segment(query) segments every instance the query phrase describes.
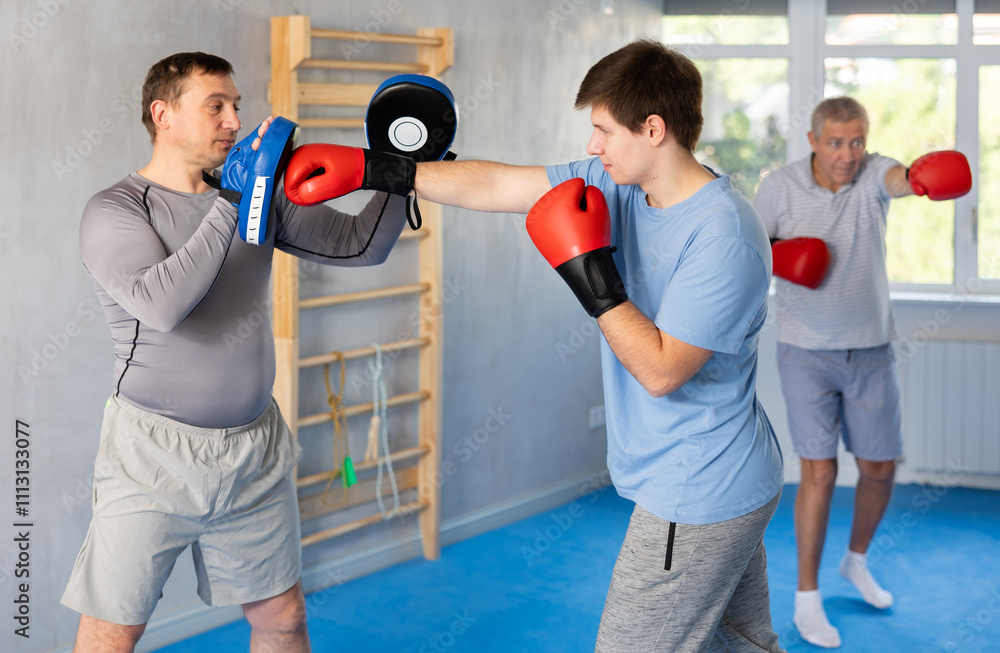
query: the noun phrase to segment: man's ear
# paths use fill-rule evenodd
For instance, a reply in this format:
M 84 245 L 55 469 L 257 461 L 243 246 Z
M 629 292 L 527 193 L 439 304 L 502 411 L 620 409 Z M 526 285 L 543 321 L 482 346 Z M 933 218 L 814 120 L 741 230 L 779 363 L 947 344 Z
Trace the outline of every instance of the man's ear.
M 658 114 L 651 114 L 646 120 L 642 127 L 643 134 L 649 138 L 651 145 L 655 147 L 661 144 L 665 139 L 669 132 L 664 120 Z
M 164 130 L 169 128 L 170 122 L 170 109 L 168 104 L 165 100 L 159 99 L 153 101 L 150 106 L 150 112 L 153 123 L 157 130 Z
M 807 135 L 812 151 L 816 152 L 817 147 L 818 143 L 818 139 L 814 132 L 810 131 L 807 134 Z

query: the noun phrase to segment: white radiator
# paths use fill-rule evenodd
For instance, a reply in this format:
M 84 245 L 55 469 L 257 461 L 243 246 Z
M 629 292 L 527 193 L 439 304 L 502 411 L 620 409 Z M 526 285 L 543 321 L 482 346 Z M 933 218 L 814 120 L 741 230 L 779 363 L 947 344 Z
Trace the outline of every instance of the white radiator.
M 918 344 L 904 341 L 896 349 L 902 396 L 902 420 L 905 465 L 920 471 L 952 473 L 1000 474 L 1000 343 L 951 342 L 934 340 Z

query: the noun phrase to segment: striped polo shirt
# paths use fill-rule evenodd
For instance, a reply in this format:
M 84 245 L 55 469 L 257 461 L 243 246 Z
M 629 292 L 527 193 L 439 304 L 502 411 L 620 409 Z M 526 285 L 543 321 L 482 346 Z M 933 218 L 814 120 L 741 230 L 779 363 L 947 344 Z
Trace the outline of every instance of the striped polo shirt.
M 886 217 L 891 199 L 885 185 L 886 172 L 900 163 L 896 160 L 873 153 L 866 155 L 854 180 L 833 192 L 817 184 L 812 174 L 811 155 L 769 175 L 761 181 L 754 203 L 770 238 L 816 237 L 825 241 L 831 253 L 831 264 L 824 282 L 815 290 L 776 277 L 777 341 L 802 348 L 817 350 L 852 349 L 879 346 L 890 342 L 896 335 L 890 298 L 885 256 Z

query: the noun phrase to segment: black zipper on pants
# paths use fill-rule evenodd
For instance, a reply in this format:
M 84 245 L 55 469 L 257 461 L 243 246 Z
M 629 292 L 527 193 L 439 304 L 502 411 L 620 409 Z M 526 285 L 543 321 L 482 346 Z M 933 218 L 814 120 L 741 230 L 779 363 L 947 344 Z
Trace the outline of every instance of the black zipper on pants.
M 675 531 L 676 523 L 672 522 L 669 522 L 668 540 L 666 548 L 665 563 L 664 570 L 670 571 L 671 567 L 673 545 L 674 543 Z

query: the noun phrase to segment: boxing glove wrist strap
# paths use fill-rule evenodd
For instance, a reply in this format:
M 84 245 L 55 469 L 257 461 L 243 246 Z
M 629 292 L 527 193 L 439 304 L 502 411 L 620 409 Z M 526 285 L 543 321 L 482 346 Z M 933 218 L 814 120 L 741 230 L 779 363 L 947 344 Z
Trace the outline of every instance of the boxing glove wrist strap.
M 364 149 L 365 167 L 361 189 L 381 191 L 403 196 L 409 195 L 415 183 L 416 163 L 413 159 L 395 154 Z
M 555 269 L 574 293 L 589 315 L 595 318 L 628 300 L 627 293 L 612 256 L 615 248 L 603 247 L 569 259 Z

